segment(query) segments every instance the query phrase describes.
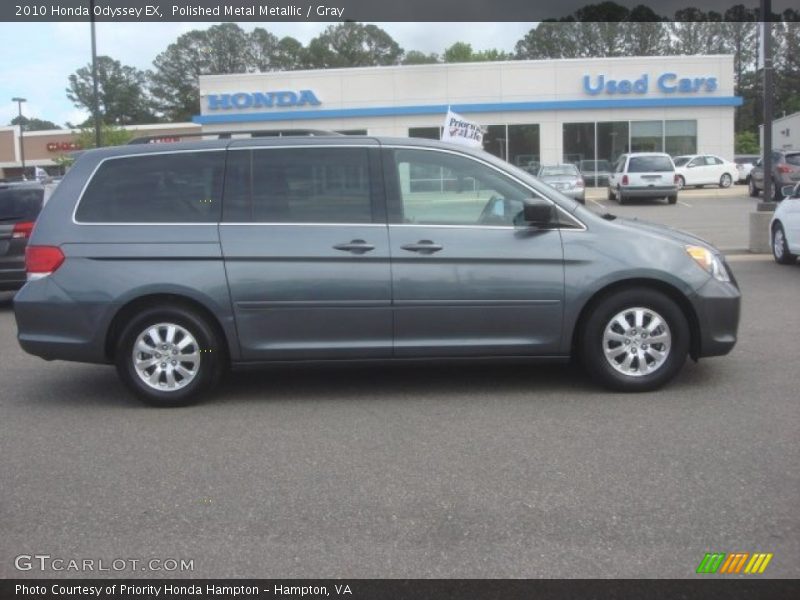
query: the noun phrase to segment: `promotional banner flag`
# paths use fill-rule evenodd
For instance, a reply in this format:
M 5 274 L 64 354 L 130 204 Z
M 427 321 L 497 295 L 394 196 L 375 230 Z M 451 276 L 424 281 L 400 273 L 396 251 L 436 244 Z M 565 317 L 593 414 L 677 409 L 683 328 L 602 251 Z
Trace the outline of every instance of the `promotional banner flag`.
M 475 148 L 482 148 L 483 136 L 483 132 L 481 126 L 477 123 L 466 120 L 460 115 L 454 112 L 448 108 L 448 110 L 442 132 L 441 140 L 444 141 Z

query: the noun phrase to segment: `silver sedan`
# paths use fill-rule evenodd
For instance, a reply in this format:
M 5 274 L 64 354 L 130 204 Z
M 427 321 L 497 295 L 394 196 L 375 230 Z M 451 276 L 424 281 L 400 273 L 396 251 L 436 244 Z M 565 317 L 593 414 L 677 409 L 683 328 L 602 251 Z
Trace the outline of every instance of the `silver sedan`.
M 560 164 L 562 165 L 545 166 L 541 166 L 538 171 L 537 176 L 540 180 L 562 193 L 580 202 L 585 204 L 585 182 L 578 168 L 573 164 Z

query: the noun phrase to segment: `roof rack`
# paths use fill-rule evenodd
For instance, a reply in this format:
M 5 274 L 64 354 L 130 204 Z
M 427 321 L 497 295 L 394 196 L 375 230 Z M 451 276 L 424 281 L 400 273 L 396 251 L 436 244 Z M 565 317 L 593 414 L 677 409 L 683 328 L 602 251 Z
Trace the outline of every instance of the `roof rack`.
M 231 139 L 234 137 L 278 137 L 301 136 L 341 136 L 345 135 L 335 131 L 312 129 L 281 129 L 277 130 L 240 130 L 205 132 L 194 132 L 175 134 L 169 134 L 151 135 L 134 138 L 127 144 L 140 144 L 159 143 L 166 140 L 174 141 L 174 137 L 180 140 L 190 137 L 198 137 L 214 139 Z

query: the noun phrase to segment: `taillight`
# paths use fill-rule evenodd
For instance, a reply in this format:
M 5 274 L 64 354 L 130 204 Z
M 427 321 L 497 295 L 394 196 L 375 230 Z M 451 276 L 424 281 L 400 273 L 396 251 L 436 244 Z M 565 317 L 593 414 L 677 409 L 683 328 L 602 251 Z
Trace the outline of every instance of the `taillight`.
M 674 177 L 674 184 L 679 184 L 680 178 L 681 177 L 677 174 L 675 174 Z
M 37 278 L 46 276 L 57 270 L 61 265 L 65 258 L 60 248 L 52 246 L 36 246 L 28 245 L 26 248 L 25 261 L 27 274 L 32 278 Z
M 34 225 L 34 221 L 28 222 L 20 222 L 15 224 L 13 228 L 12 234 L 12 238 L 30 238 Z
M 621 185 L 628 185 L 629 183 L 629 179 L 627 174 L 626 174 L 624 175 L 623 175 L 621 183 L 623 184 Z
M 776 167 L 777 172 L 784 174 L 792 172 L 792 168 L 787 165 L 783 164 L 781 164 Z

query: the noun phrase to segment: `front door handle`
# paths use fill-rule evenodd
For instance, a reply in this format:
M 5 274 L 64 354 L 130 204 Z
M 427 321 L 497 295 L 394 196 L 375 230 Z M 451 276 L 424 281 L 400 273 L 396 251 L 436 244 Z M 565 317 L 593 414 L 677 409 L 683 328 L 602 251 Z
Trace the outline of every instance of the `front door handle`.
M 367 243 L 365 240 L 359 239 L 355 239 L 348 243 L 337 244 L 333 246 L 334 249 L 342 251 L 350 252 L 354 254 L 362 254 L 374 250 L 375 246 Z
M 436 244 L 429 240 L 421 240 L 418 242 L 401 246 L 402 249 L 423 254 L 432 254 L 443 249 L 443 245 Z

